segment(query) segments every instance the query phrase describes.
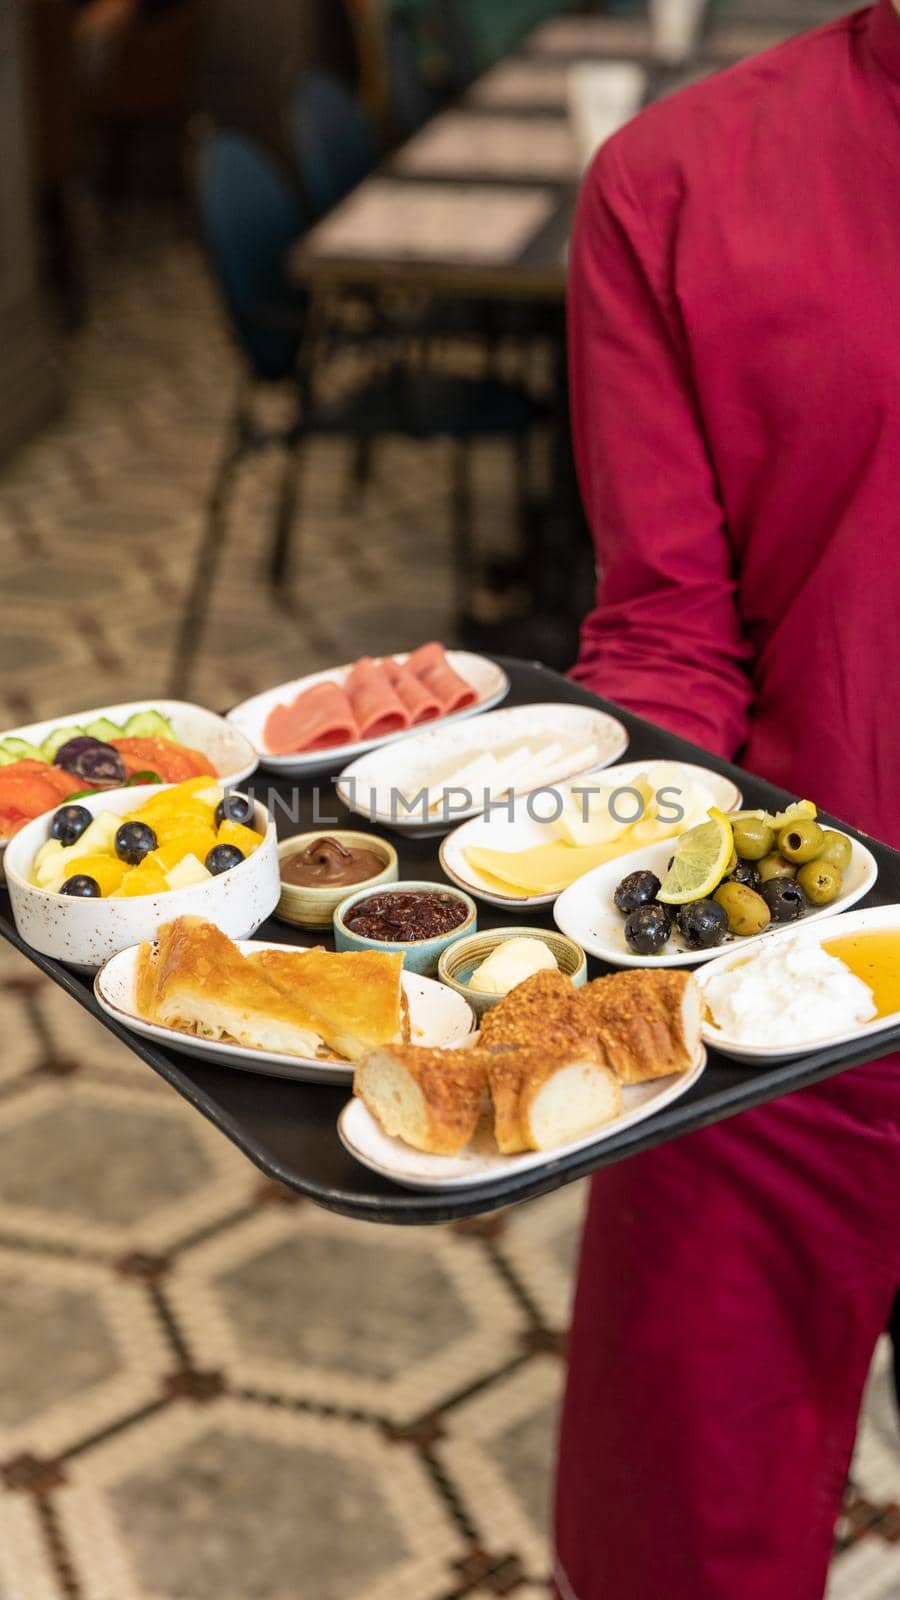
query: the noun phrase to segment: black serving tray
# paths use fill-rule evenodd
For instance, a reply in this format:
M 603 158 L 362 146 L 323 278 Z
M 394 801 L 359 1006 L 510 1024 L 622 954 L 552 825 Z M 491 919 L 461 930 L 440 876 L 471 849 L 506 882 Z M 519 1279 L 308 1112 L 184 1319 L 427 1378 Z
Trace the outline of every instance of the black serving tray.
M 278 1079 L 200 1062 L 176 1050 L 161 1049 L 116 1023 L 96 1006 L 90 980 L 31 950 L 19 937 L 12 922 L 7 893 L 0 890 L 0 933 L 119 1038 L 238 1146 L 263 1172 L 333 1211 L 380 1223 L 425 1224 L 472 1216 L 552 1191 L 601 1167 L 900 1049 L 900 1025 L 849 1046 L 832 1047 L 779 1065 L 738 1066 L 711 1049 L 706 1071 L 692 1090 L 657 1115 L 595 1146 L 494 1184 L 463 1191 L 429 1192 L 406 1190 L 360 1166 L 343 1148 L 336 1132 L 337 1117 L 348 1096 L 346 1089 Z M 681 758 L 732 776 L 744 791 L 745 805 L 778 809 L 795 797 L 598 698 L 541 665 L 503 660 L 513 684 L 507 704 L 559 701 L 603 707 L 622 717 L 631 739 L 625 759 Z M 332 792 L 322 798 L 319 817 L 314 816 L 311 782 L 298 788 L 260 771 L 245 787 L 255 787 L 260 799 L 273 790 L 295 810 L 296 821 L 279 814 L 280 836 L 323 826 L 322 816 L 366 830 L 366 822 L 347 813 Z M 878 882 L 861 906 L 900 901 L 900 854 L 841 823 L 836 824 L 865 841 L 879 864 Z M 441 880 L 437 852 L 439 840 L 395 836 L 401 877 Z M 258 932 L 258 938 L 303 945 L 311 936 L 271 918 Z M 487 928 L 515 920 L 492 907 L 480 905 L 479 926 Z M 552 923 L 545 909 L 534 924 Z M 607 969 L 591 961 L 592 977 Z

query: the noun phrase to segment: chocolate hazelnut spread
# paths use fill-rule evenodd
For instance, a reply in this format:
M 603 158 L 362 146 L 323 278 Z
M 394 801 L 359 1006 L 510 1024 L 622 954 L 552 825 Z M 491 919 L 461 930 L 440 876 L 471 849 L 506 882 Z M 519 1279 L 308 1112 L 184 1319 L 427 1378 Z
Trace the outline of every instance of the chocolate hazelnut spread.
M 378 875 L 384 870 L 386 863 L 384 857 L 376 851 L 358 847 L 347 847 L 331 836 L 323 836 L 312 842 L 304 849 L 281 859 L 280 874 L 283 882 L 300 887 L 338 887 L 355 885 Z

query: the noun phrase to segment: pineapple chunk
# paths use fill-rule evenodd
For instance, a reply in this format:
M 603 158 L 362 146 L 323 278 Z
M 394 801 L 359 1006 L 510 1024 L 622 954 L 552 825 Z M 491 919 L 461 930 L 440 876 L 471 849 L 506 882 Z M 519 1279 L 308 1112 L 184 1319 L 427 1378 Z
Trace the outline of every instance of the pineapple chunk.
M 209 879 L 212 875 L 201 861 L 194 855 L 189 853 L 174 867 L 170 869 L 166 875 L 166 879 L 169 889 L 175 890 L 189 887 Z

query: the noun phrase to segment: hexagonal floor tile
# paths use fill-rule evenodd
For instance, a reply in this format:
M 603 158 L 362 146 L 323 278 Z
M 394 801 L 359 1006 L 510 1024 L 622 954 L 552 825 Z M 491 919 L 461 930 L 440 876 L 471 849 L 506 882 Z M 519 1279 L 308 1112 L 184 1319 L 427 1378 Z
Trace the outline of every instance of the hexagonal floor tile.
M 69 1486 L 61 1490 L 56 1502 L 85 1600 L 104 1600 L 124 1594 L 131 1600 L 293 1600 L 421 1600 L 448 1587 L 449 1562 L 461 1551 L 461 1542 L 414 1453 L 387 1443 L 368 1427 L 224 1401 L 209 1409 L 178 1408 L 78 1459 Z
M 48 981 L 38 992 L 38 1006 L 55 1055 L 65 1061 L 75 1063 L 87 1077 L 96 1076 L 121 1082 L 127 1086 L 163 1094 L 171 1092 L 162 1079 L 130 1050 L 127 1045 L 54 983 Z
M 508 1211 L 506 1226 L 499 1242 L 499 1251 L 510 1264 L 550 1327 L 561 1332 L 568 1328 L 588 1185 L 584 1182 L 565 1186 L 554 1193 Z
M 138 1283 L 116 1277 L 103 1266 L 20 1251 L 0 1250 L 0 1458 L 8 1459 L 25 1452 L 52 1457 L 82 1438 L 158 1398 L 173 1358 L 146 1297 Z
M 225 1139 L 174 1097 L 159 1099 L 138 1091 L 68 1079 L 37 1088 L 0 1106 L 0 1199 L 6 1228 L 26 1236 L 60 1240 L 93 1250 L 159 1249 L 245 1202 L 255 1181 L 251 1167 Z
M 233 1382 L 245 1387 L 327 1401 L 399 1420 L 410 1420 L 504 1364 L 515 1354 L 523 1316 L 484 1252 L 446 1230 L 373 1229 L 308 1207 L 296 1211 L 262 1214 L 180 1257 L 169 1285 L 169 1294 L 188 1340 L 196 1340 L 195 1359 L 228 1371 Z
M 530 1572 L 550 1571 L 549 1528 L 559 1406 L 564 1374 L 561 1363 L 549 1356 L 539 1356 L 446 1414 L 444 1421 L 448 1436 L 434 1447 L 485 1547 L 517 1550 Z
M 62 1589 L 56 1579 L 49 1561 L 34 1505 L 22 1496 L 0 1496 L 0 1600 L 64 1600 Z

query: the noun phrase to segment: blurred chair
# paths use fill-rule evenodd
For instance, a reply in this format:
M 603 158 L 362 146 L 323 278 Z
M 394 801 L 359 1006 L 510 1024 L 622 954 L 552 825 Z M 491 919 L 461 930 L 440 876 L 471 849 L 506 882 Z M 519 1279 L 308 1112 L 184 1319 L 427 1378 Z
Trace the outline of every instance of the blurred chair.
M 440 97 L 427 78 L 422 49 L 413 18 L 402 12 L 388 15 L 385 26 L 385 51 L 388 97 L 387 118 L 391 135 L 397 140 L 405 140 L 413 134 L 439 109 Z
M 340 81 L 327 73 L 313 70 L 301 74 L 294 87 L 289 113 L 294 159 L 300 184 L 315 219 L 322 217 L 352 191 L 378 164 L 378 150 L 373 129 L 366 115 Z
M 171 678 L 173 694 L 185 693 L 227 532 L 227 500 L 238 466 L 252 453 L 274 447 L 288 452 L 271 545 L 268 574 L 275 590 L 282 589 L 288 576 L 291 536 L 296 516 L 302 451 L 307 438 L 324 435 L 369 440 L 397 434 L 420 440 L 445 439 L 454 444 L 452 505 L 459 611 L 464 614 L 476 561 L 468 448 L 476 438 L 507 437 L 514 446 L 522 527 L 530 523 L 529 444 L 531 428 L 545 416 L 545 408 L 521 389 L 495 380 L 388 373 L 371 377 L 337 400 L 324 402 L 316 396 L 320 371 L 349 336 L 343 329 L 320 328 L 306 296 L 291 289 L 284 272 L 285 252 L 301 234 L 305 220 L 299 200 L 277 165 L 247 137 L 235 132 L 213 131 L 202 137 L 195 162 L 196 189 L 205 248 L 242 358 L 242 374 L 207 507 L 207 514 L 176 645 Z M 254 384 L 291 378 L 295 404 L 290 420 L 282 427 L 261 426 L 254 411 Z

